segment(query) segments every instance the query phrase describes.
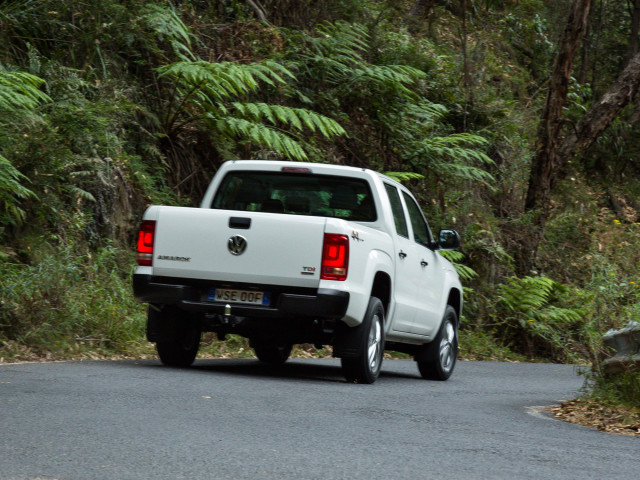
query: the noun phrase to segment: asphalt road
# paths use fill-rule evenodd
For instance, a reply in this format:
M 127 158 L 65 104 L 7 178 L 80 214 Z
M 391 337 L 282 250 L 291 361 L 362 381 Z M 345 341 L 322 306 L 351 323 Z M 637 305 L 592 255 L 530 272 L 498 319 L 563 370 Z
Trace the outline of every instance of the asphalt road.
M 347 384 L 342 377 L 337 360 L 292 360 L 276 371 L 251 359 L 232 360 L 197 360 L 192 370 L 162 368 L 157 361 L 43 363 L 0 365 L 0 479 L 319 479 L 528 479 L 571 479 L 640 478 L 640 438 L 615 436 L 555 420 L 536 409 L 573 397 L 584 382 L 573 367 L 560 365 L 460 362 L 448 383 L 420 380 L 414 362 L 385 360 L 381 377 L 374 385 Z

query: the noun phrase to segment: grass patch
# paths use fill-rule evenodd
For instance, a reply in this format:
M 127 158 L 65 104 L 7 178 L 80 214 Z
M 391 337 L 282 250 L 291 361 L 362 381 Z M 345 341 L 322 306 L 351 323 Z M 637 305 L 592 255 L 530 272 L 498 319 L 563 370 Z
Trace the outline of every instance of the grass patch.
M 499 343 L 494 337 L 482 330 L 468 329 L 462 329 L 459 333 L 459 358 L 466 360 L 489 361 L 507 361 L 512 362 L 527 361 L 527 358 L 523 355 L 512 352 L 509 348 Z
M 43 254 L 35 265 L 21 264 L 6 258 L 0 264 L 0 355 L 5 361 L 40 358 L 77 358 L 97 356 L 142 356 L 149 352 L 149 347 L 143 342 L 145 325 L 145 307 L 134 301 L 131 291 L 131 277 L 130 273 L 134 260 L 131 253 L 111 247 L 103 247 L 92 253 L 77 255 L 70 246 L 57 252 Z
M 592 380 L 592 390 L 589 397 L 603 405 L 608 406 L 618 406 L 634 408 L 640 422 L 640 380 L 640 371 L 627 371 L 611 375 L 604 374 L 595 376 Z

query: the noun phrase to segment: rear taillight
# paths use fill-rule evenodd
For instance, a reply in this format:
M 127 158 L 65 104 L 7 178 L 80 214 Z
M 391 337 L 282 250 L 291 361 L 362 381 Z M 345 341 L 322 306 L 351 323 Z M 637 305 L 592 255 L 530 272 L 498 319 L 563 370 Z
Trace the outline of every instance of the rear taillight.
M 349 256 L 349 240 L 346 235 L 332 234 L 325 234 L 323 248 L 321 272 L 321 279 L 326 280 L 332 280 L 343 281 L 347 279 Z
M 152 266 L 156 221 L 143 221 L 139 231 L 137 247 L 137 263 L 141 266 Z

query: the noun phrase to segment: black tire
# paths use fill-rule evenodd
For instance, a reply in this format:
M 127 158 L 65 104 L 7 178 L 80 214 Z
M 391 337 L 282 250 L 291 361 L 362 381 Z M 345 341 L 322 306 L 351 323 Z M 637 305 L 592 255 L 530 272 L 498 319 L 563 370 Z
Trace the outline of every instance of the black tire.
M 423 346 L 421 350 L 416 357 L 419 371 L 421 375 L 424 379 L 444 381 L 450 378 L 454 370 L 457 358 L 458 348 L 458 324 L 456 311 L 453 307 L 447 306 L 439 332 L 433 341 Z
M 379 375 L 383 358 L 385 341 L 384 320 L 384 308 L 380 300 L 375 297 L 371 297 L 363 322 L 360 326 L 354 327 L 360 330 L 357 332 L 358 354 L 354 357 L 341 358 L 341 364 L 343 373 L 347 381 L 367 384 L 371 384 L 375 382 Z
M 160 313 L 162 314 L 165 331 L 163 339 L 156 342 L 156 348 L 161 362 L 165 365 L 175 367 L 188 367 L 193 363 L 197 354 L 199 347 L 201 335 L 201 327 L 199 322 L 191 318 L 186 314 L 176 309 L 167 308 Z
M 273 344 L 266 344 L 262 345 L 258 345 L 254 346 L 254 351 L 257 357 L 261 362 L 272 365 L 283 365 L 288 359 L 292 349 L 292 345 L 285 345 L 281 346 Z

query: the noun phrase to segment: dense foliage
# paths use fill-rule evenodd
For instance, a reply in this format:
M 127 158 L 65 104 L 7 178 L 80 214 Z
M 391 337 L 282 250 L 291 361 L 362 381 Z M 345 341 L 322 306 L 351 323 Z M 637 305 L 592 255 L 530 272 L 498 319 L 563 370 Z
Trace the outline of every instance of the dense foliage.
M 0 4 L 0 337 L 5 352 L 19 347 L 65 355 L 90 340 L 113 352 L 128 352 L 142 337 L 144 311 L 130 299 L 131 250 L 138 220 L 149 202 L 194 205 L 222 161 L 237 158 L 295 159 L 356 165 L 392 173 L 415 190 L 434 229 L 451 225 L 462 232 L 463 252 L 451 254 L 467 286 L 461 348 L 468 357 L 497 358 L 513 355 L 562 361 L 598 361 L 602 332 L 640 318 L 640 155 L 640 106 L 631 102 L 586 153 L 568 160 L 556 179 L 544 232 L 524 207 L 530 167 L 537 150 L 536 135 L 559 37 L 571 2 L 521 1 L 264 0 L 260 2 L 127 0 L 10 0 Z M 574 125 L 623 70 L 637 43 L 632 11 L 614 2 L 595 1 L 574 67 L 563 112 L 563 125 Z M 527 238 L 544 233 L 532 268 L 522 272 L 516 258 Z

